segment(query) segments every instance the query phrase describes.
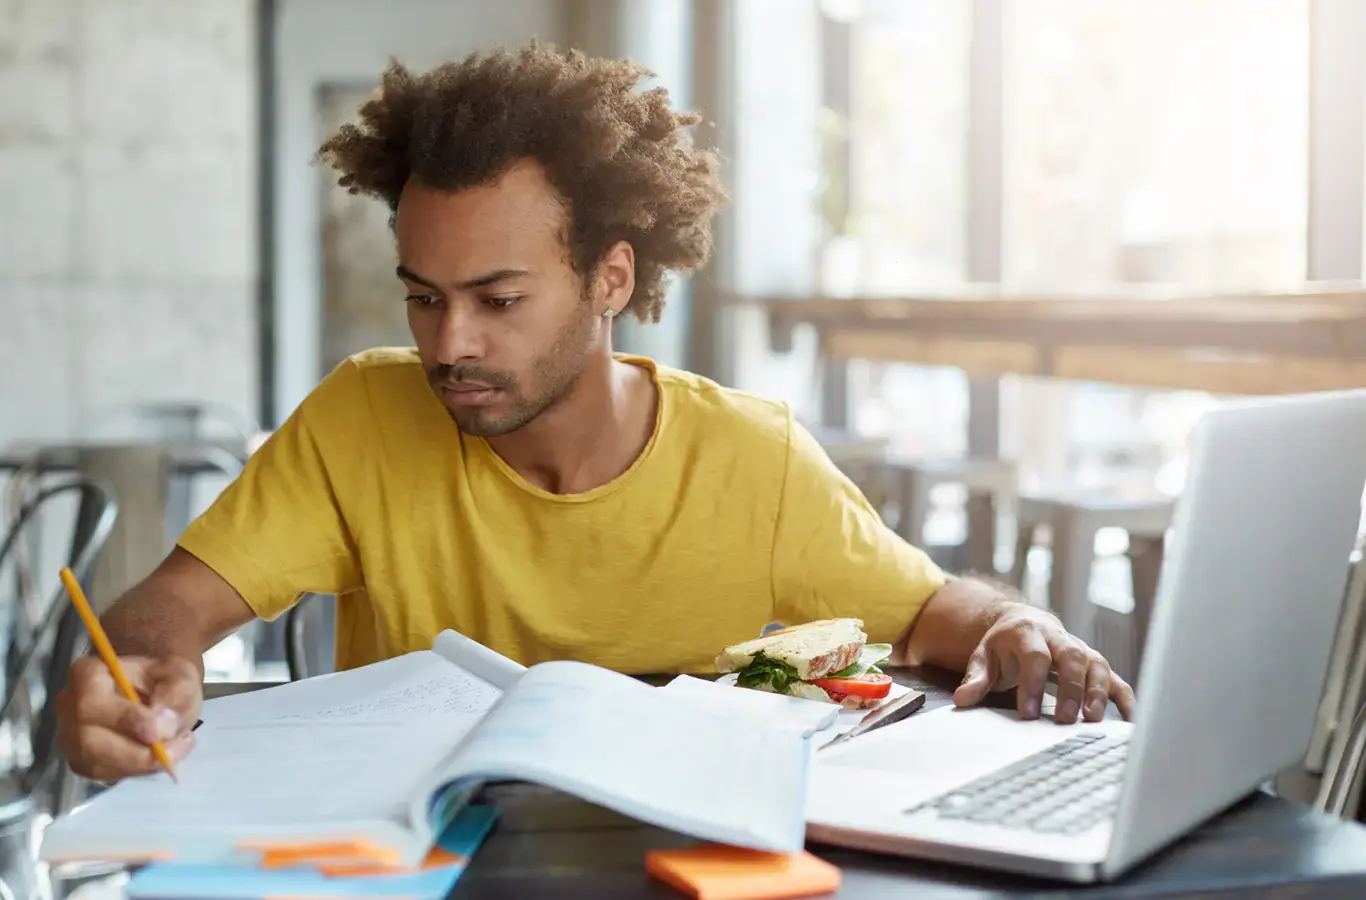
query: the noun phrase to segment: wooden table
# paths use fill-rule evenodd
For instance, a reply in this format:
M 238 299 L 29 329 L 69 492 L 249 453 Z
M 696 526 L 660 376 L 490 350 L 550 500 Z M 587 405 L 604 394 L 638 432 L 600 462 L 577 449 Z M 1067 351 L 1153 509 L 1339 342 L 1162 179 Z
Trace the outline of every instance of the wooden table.
M 866 359 L 958 367 L 975 379 L 1011 374 L 1044 376 L 1155 388 L 1203 390 L 1218 394 L 1265 394 L 1366 386 L 1366 291 L 1357 286 L 1279 294 L 1189 296 L 1137 292 L 1098 298 L 1044 298 L 966 291 L 947 297 L 868 298 L 735 297 L 733 304 L 758 306 L 767 311 L 774 350 L 790 348 L 793 327 L 804 324 L 817 328 L 821 355 L 829 360 Z
M 1267 794 L 1260 793 L 1168 849 L 1115 885 L 1077 887 L 813 845 L 810 849 L 841 867 L 845 881 L 839 896 L 881 900 L 1037 896 L 1138 898 L 1249 895 L 1276 898 L 1366 898 L 1366 828 L 1319 814 Z M 520 784 L 490 786 L 485 798 L 499 803 L 503 818 L 459 881 L 452 898 L 596 898 L 670 898 L 680 896 L 644 874 L 643 855 L 650 849 L 690 845 L 693 840 L 637 822 L 546 789 Z M 949 702 L 955 676 L 935 670 L 902 670 L 897 680 L 927 692 L 926 711 Z M 994 704 L 1013 705 L 1012 696 L 993 697 Z

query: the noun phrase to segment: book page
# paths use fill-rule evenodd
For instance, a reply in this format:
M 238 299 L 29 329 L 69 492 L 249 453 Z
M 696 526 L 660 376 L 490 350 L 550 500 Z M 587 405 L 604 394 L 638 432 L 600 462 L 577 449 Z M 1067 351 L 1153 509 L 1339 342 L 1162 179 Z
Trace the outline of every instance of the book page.
M 262 690 L 219 698 L 205 703 L 201 717 L 207 727 L 293 721 L 406 721 L 427 716 L 480 717 L 493 706 L 503 691 L 431 651 L 419 651 L 357 669 L 318 676 Z
M 430 833 L 427 821 L 411 821 L 412 798 L 430 782 L 431 774 L 469 729 L 457 719 L 424 720 L 405 722 L 310 721 L 244 726 L 222 726 L 202 731 L 195 750 L 177 765 L 178 784 L 164 773 L 124 780 L 71 815 L 49 825 L 43 852 L 92 854 L 141 853 L 160 849 L 182 858 L 197 855 L 220 856 L 242 843 L 291 836 L 316 840 L 339 834 L 403 839 L 417 847 Z
M 644 821 L 701 838 L 766 850 L 789 852 L 802 848 L 804 829 L 802 811 L 809 758 L 808 743 L 795 729 L 743 727 L 733 714 L 719 714 L 693 701 L 608 670 L 575 662 L 551 662 L 534 666 L 514 685 L 454 755 L 446 772 L 449 778 L 515 779 L 539 782 Z
M 438 634 L 433 644 L 433 652 L 498 688 L 505 691 L 525 673 L 526 667 L 455 631 L 447 629 Z
M 819 702 L 784 694 L 735 687 L 728 684 L 687 675 L 679 675 L 659 689 L 690 701 L 706 705 L 717 711 L 735 715 L 750 727 L 785 727 L 795 729 L 804 735 L 814 734 L 835 724 L 842 709 L 836 704 Z

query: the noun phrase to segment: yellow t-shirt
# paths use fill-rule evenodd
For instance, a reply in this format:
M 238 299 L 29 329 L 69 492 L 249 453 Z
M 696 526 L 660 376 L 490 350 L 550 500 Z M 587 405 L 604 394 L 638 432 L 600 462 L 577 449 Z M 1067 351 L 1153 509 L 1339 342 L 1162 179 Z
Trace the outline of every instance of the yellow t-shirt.
M 251 459 L 243 472 L 185 532 L 178 544 L 226 578 L 264 620 L 278 617 L 305 592 L 337 594 L 337 667 L 349 668 L 430 646 L 436 634 L 449 627 L 525 665 L 570 658 L 630 673 L 707 672 L 721 648 L 755 636 L 771 620 L 791 624 L 833 616 L 861 616 L 871 641 L 895 641 L 946 577 L 924 554 L 888 529 L 855 486 L 835 467 L 811 435 L 793 420 L 788 408 L 640 358 L 617 357 L 652 371 L 660 398 L 656 431 L 637 461 L 620 477 L 587 493 L 555 496 L 526 482 L 481 439 L 462 434 L 429 387 L 414 351 L 389 349 L 359 353 L 331 372 Z

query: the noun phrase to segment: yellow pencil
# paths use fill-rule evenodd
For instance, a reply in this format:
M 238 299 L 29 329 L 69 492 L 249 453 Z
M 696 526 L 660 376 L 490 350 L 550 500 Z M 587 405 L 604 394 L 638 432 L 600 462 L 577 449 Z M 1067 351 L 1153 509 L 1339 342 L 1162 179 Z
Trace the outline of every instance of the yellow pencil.
M 88 602 L 79 583 L 69 568 L 63 568 L 60 573 L 61 579 L 79 615 L 88 631 L 95 649 L 110 671 L 118 687 L 129 701 L 140 704 L 142 700 L 126 676 L 108 638 Z M 154 741 L 151 745 L 152 752 L 173 780 L 177 781 L 170 756 L 161 741 Z

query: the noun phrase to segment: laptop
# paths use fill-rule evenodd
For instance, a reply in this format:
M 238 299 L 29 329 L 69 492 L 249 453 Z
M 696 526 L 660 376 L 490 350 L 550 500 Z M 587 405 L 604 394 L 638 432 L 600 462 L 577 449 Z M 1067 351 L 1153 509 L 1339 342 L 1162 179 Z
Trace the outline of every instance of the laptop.
M 933 710 L 818 754 L 807 794 L 809 841 L 1084 883 L 1111 880 L 1239 800 L 1302 758 L 1311 737 L 1342 603 L 1366 485 L 1366 390 L 1232 401 L 1208 412 L 1197 424 L 1185 491 L 1176 508 L 1140 670 L 1138 701 L 1132 724 L 1116 718 L 1064 727 L 1045 717 L 1025 723 L 1014 712 L 987 708 Z

